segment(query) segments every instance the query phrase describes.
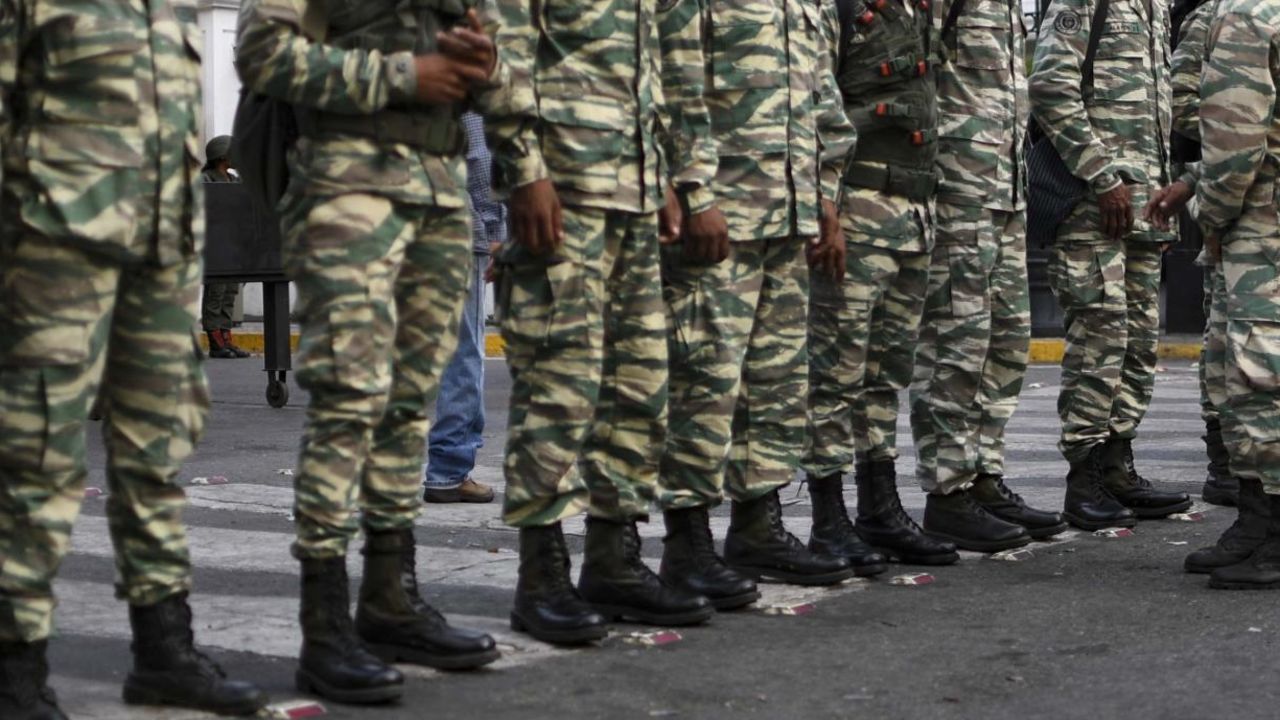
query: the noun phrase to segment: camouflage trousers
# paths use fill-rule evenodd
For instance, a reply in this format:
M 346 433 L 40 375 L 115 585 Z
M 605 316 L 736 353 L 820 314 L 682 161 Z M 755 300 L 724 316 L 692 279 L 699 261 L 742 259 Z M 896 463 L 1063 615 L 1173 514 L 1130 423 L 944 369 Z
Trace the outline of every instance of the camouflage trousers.
M 190 563 L 182 515 L 186 497 L 175 477 L 203 431 L 210 397 L 193 331 L 197 322 L 202 269 L 198 259 L 167 267 L 118 263 L 55 241 L 15 232 L 0 239 L 0 512 L 0 642 L 35 641 L 49 636 L 54 603 L 51 584 L 69 544 L 83 498 L 86 475 L 85 427 L 90 408 L 100 391 L 109 407 L 102 428 L 107 457 L 107 519 L 116 557 L 118 597 L 136 605 L 149 605 L 190 588 Z
M 646 518 L 656 490 L 659 460 L 665 437 L 668 386 L 665 328 L 660 281 L 657 215 L 569 206 L 563 212 L 564 245 L 553 256 L 536 257 L 514 243 L 502 254 L 498 304 L 507 358 L 513 381 L 504 465 L 505 485 L 504 522 L 517 527 L 545 526 L 586 510 L 604 520 L 627 521 Z
M 1030 317 L 1024 213 L 937 203 L 937 243 L 933 249 L 928 291 L 910 394 L 911 424 L 917 451 L 916 475 L 925 491 L 947 494 L 970 486 L 978 474 L 1003 474 L 1005 427 L 1016 410 L 1029 356 Z
M 1215 402 L 1211 386 L 1219 386 L 1225 391 L 1225 386 L 1221 377 L 1216 376 L 1226 370 L 1222 360 L 1226 352 L 1225 323 L 1226 291 L 1224 277 L 1220 269 L 1220 262 L 1204 266 L 1204 289 L 1203 310 L 1206 320 L 1199 369 L 1201 416 L 1206 423 L 1220 419 L 1219 403 L 1226 401 L 1223 395 Z M 1224 305 L 1217 311 L 1223 320 L 1214 324 L 1213 319 L 1216 305 Z
M 208 332 L 216 330 L 230 330 L 233 326 L 233 318 L 236 299 L 240 289 L 239 283 L 209 283 L 204 286 L 201 314 L 201 324 L 204 331 Z
M 469 285 L 472 256 L 469 210 L 403 204 L 375 195 L 353 194 L 328 197 L 301 196 L 288 198 L 283 216 L 285 264 L 299 291 L 296 311 L 301 327 L 297 379 L 310 395 L 295 486 L 296 541 L 292 551 L 299 558 L 342 557 L 360 522 L 369 530 L 386 531 L 410 528 L 420 509 L 421 470 L 429 424 L 428 409 L 437 394 L 441 375 L 455 348 L 458 324 Z
M 821 274 L 814 274 L 808 325 L 810 347 L 808 421 L 803 467 L 808 474 L 821 476 L 851 472 L 856 459 L 890 460 L 897 459 L 896 438 L 898 395 L 910 382 L 929 279 L 930 253 L 897 251 L 864 244 L 858 235 L 849 235 L 845 278 L 841 284 Z
M 1158 290 L 1162 252 L 1156 242 L 1104 241 L 1095 232 L 1093 241 L 1062 240 L 1055 245 L 1048 272 L 1050 285 L 1064 313 L 1066 336 L 1058 410 L 1063 427 L 1059 448 L 1069 461 L 1082 460 L 1093 446 L 1113 437 L 1133 439 L 1152 398 L 1158 345 Z
M 668 346 L 671 359 L 670 435 L 661 463 L 661 505 L 667 509 L 718 505 L 726 492 L 735 501 L 751 500 L 789 483 L 796 470 L 803 441 L 807 376 L 805 318 L 809 283 L 804 238 L 785 237 L 732 243 L 729 259 L 714 265 L 688 263 L 680 246 L 664 248 L 662 273 L 669 323 Z
M 1225 327 L 1226 350 L 1211 376 L 1215 403 L 1220 411 L 1224 441 L 1229 451 L 1232 475 L 1262 480 L 1267 494 L 1280 494 L 1280 271 L 1275 260 L 1280 256 L 1280 236 L 1257 238 L 1229 236 L 1223 244 L 1223 255 L 1220 267 L 1227 302 L 1215 306 L 1214 320 Z

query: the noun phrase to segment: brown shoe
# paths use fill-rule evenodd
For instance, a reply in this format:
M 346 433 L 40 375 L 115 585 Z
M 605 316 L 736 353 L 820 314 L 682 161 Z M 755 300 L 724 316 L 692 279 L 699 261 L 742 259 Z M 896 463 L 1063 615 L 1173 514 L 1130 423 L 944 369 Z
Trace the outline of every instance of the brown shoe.
M 495 494 L 491 487 L 467 477 L 459 486 L 452 488 L 438 488 L 424 487 L 423 500 L 429 503 L 488 503 L 493 501 Z

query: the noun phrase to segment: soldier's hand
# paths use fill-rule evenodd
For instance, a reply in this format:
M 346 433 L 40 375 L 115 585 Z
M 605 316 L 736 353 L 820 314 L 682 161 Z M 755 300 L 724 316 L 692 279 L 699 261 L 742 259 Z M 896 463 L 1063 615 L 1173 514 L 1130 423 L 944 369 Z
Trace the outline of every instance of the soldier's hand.
M 842 281 L 845 274 L 846 242 L 839 221 L 838 211 L 834 203 L 823 198 L 820 233 L 810 246 L 807 253 L 810 268 L 827 275 L 837 281 Z
M 727 222 L 722 212 L 716 206 L 702 212 L 689 216 L 686 220 L 683 234 L 685 258 L 693 262 L 708 264 L 717 264 L 723 261 L 729 256 L 730 244 Z
M 492 40 L 484 31 L 478 15 L 472 8 L 466 15 L 467 26 L 454 27 L 447 32 L 442 32 L 437 35 L 437 40 L 439 51 L 452 59 L 481 68 L 487 78 L 491 75 L 496 64 L 497 58 L 496 49 Z
M 668 189 L 666 196 L 666 204 L 659 212 L 659 242 L 664 245 L 673 243 L 680 239 L 683 212 L 676 194 L 672 189 Z
M 1143 218 L 1157 228 L 1166 231 L 1171 229 L 1171 219 L 1181 213 L 1190 200 L 1194 193 L 1188 184 L 1180 180 L 1170 185 L 1160 189 L 1153 195 L 1143 212 Z
M 561 205 L 553 183 L 548 179 L 542 179 L 517 188 L 511 195 L 509 210 L 514 240 L 522 244 L 535 255 L 549 254 L 558 250 L 563 242 L 563 226 Z
M 1207 233 L 1204 238 L 1204 246 L 1209 257 L 1216 263 L 1221 261 L 1222 254 L 1221 249 L 1221 239 L 1216 233 Z
M 1131 198 L 1131 191 L 1126 184 L 1122 183 L 1114 189 L 1100 195 L 1098 199 L 1101 217 L 1101 228 L 1105 237 L 1114 240 L 1121 240 L 1131 230 L 1134 220 L 1134 215 Z
M 440 53 L 433 53 L 415 57 L 417 76 L 417 96 L 419 101 L 425 104 L 450 104 L 461 101 L 466 97 L 471 85 L 487 81 L 488 73 L 481 67 L 454 59 Z

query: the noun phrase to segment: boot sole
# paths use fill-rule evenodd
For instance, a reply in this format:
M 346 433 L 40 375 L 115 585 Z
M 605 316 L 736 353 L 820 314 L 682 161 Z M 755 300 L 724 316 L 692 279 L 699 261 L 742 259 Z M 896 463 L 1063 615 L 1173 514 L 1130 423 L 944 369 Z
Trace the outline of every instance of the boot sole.
M 738 595 L 711 599 L 712 607 L 717 611 L 730 611 L 740 609 L 755 603 L 762 597 L 760 591 L 753 591 L 751 592 Z
M 925 529 L 928 535 L 951 542 L 960 549 L 976 552 L 987 553 L 992 553 L 1024 547 L 1032 542 L 1032 537 L 1027 534 L 1005 541 L 977 541 Z
M 1111 528 L 1126 528 L 1131 529 L 1135 527 L 1137 523 L 1136 517 L 1114 522 L 1096 522 L 1086 521 L 1064 512 L 1063 516 L 1071 526 L 1088 531 L 1094 531 Z
M 858 566 L 852 566 L 855 577 L 870 577 L 884 573 L 888 570 L 888 563 L 873 564 Z
M 403 662 L 443 670 L 469 670 L 487 665 L 499 659 L 502 653 L 496 648 L 486 651 L 461 655 L 441 655 L 411 648 L 386 644 L 377 644 L 366 641 L 365 646 L 385 663 Z
M 1161 519 L 1173 514 L 1185 512 L 1191 508 L 1193 503 L 1189 498 L 1187 501 L 1161 508 L 1139 508 L 1126 506 L 1140 519 Z
M 821 574 L 803 574 L 770 568 L 761 568 L 730 564 L 733 569 L 758 581 L 772 581 L 801 586 L 827 586 L 834 585 L 854 577 L 856 572 L 852 568 Z
M 267 699 L 264 693 L 254 700 L 248 700 L 241 704 L 217 707 L 186 703 L 172 699 L 166 693 L 137 685 L 126 679 L 121 697 L 126 705 L 138 705 L 178 707 L 217 714 L 223 716 L 242 716 L 254 714 L 267 705 Z
M 609 631 L 606 625 L 584 627 L 567 630 L 547 630 L 530 625 L 513 613 L 510 617 L 510 626 L 515 631 L 525 633 L 540 641 L 557 645 L 567 645 L 571 646 L 584 645 L 606 638 Z
M 701 624 L 706 622 L 714 616 L 716 609 L 713 604 L 695 611 L 679 613 L 657 613 L 641 609 L 618 605 L 590 603 L 595 610 L 613 621 L 623 621 L 628 620 L 644 624 L 660 626 L 688 626 Z
M 1204 502 L 1218 506 L 1231 507 L 1236 507 L 1238 503 L 1238 494 L 1225 490 L 1211 486 L 1206 486 L 1202 488 L 1201 497 Z
M 892 562 L 907 565 L 938 566 L 945 566 L 954 564 L 960 560 L 959 554 L 954 552 L 934 555 L 913 555 L 897 552 L 891 548 L 872 544 L 874 548 Z
M 1230 581 L 1221 581 L 1210 578 L 1209 582 L 1209 586 L 1214 589 L 1229 590 L 1271 590 L 1280 589 L 1280 581 L 1262 584 Z
M 403 692 L 403 685 L 399 683 L 393 685 L 353 690 L 336 688 L 313 677 L 300 668 L 295 675 L 295 683 L 298 690 L 340 703 L 351 704 L 369 705 L 390 703 L 399 699 Z
M 1065 532 L 1069 529 L 1069 524 L 1065 521 L 1056 525 L 1037 528 L 1034 528 L 1022 525 L 1030 537 L 1034 540 L 1044 540 L 1049 539 Z

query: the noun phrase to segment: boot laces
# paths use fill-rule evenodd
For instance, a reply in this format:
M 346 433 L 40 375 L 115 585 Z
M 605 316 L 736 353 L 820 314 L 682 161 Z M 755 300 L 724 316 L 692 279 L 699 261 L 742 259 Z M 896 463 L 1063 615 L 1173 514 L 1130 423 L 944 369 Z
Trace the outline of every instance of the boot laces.
M 1131 442 L 1124 442 L 1123 447 L 1123 459 L 1126 473 L 1130 482 L 1136 487 L 1146 489 L 1152 487 L 1151 482 L 1139 474 L 1136 468 Z
M 768 521 L 771 535 L 792 548 L 803 549 L 804 545 L 797 537 L 787 530 L 783 521 L 782 510 L 780 500 L 775 492 L 773 499 L 767 505 Z
M 656 575 L 641 558 L 641 541 L 636 523 L 628 523 L 627 528 L 623 535 L 623 548 L 624 558 L 628 566 L 638 573 L 647 576 L 652 576 L 656 579 Z
M 411 607 L 417 615 L 438 625 L 447 624 L 443 614 L 431 605 L 422 597 L 416 574 L 416 555 L 414 547 L 411 543 L 409 549 L 402 554 L 401 573 L 400 581 Z
M 1006 502 L 1019 506 L 1025 505 L 1025 502 L 1021 496 L 1006 485 L 1002 476 L 993 476 L 993 483 L 998 495 Z
M 184 601 L 180 604 L 181 612 L 181 625 L 183 629 L 182 644 L 189 663 L 197 670 L 199 674 L 206 677 L 225 678 L 225 673 L 217 662 L 196 647 L 194 642 L 193 617 L 191 609 L 188 603 Z

